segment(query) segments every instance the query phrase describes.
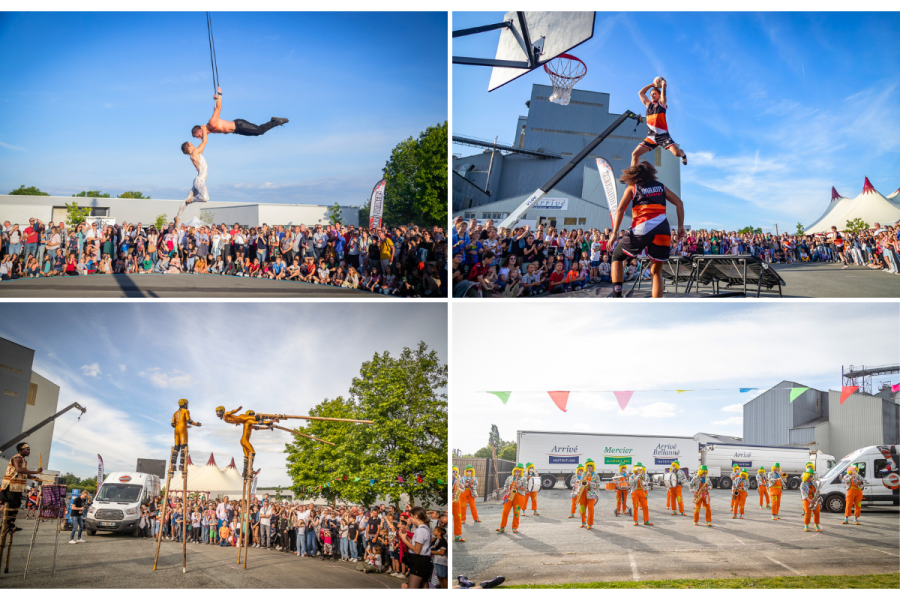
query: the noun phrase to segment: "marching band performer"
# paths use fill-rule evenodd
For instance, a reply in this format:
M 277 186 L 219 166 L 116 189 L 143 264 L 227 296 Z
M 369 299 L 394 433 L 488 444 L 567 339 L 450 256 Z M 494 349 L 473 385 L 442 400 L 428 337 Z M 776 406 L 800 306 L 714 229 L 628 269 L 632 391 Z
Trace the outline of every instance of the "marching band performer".
M 778 515 L 780 507 L 781 497 L 783 489 L 783 480 L 781 476 L 780 464 L 775 462 L 767 476 L 767 484 L 772 503 L 772 520 L 778 520 L 781 518 Z
M 813 473 L 812 478 L 816 480 L 817 476 L 815 472 L 815 467 L 814 463 L 810 461 L 806 463 L 805 468 L 804 475 L 807 471 L 812 470 Z M 801 516 L 805 516 L 805 510 L 801 514 Z
M 614 478 L 616 489 L 616 506 L 615 513 L 617 517 L 620 514 L 627 514 L 628 511 L 627 504 L 629 489 L 629 481 L 626 464 L 619 464 L 619 475 Z
M 593 460 L 588 458 L 585 463 L 585 472 L 580 480 L 579 491 L 579 500 L 582 523 L 582 529 L 586 526 L 588 530 L 592 529 L 595 503 L 598 498 L 598 492 L 600 485 L 600 478 L 595 472 L 595 464 Z
M 475 497 L 477 497 L 477 490 L 478 480 L 472 465 L 466 465 L 464 475 L 460 480 L 463 490 L 460 497 L 460 502 L 462 523 L 465 524 L 467 515 L 467 507 L 471 510 L 474 523 L 479 523 L 478 515 L 476 510 Z
M 460 505 L 460 499 L 462 492 L 462 487 L 459 475 L 459 469 L 455 464 L 452 468 L 452 491 L 453 495 L 452 502 L 452 512 L 454 535 L 454 542 L 466 542 L 462 535 L 462 513 Z
M 699 526 L 699 518 L 701 507 L 705 507 L 707 526 L 712 527 L 709 490 L 710 480 L 708 476 L 708 469 L 706 465 L 701 465 L 697 474 L 691 479 L 690 488 L 693 493 L 694 501 L 694 524 Z
M 575 518 L 575 514 L 580 483 L 580 482 L 584 472 L 584 464 L 578 464 L 575 476 L 571 479 L 572 487 L 571 499 L 572 497 L 570 515 L 568 518 Z
M 811 518 L 814 518 L 815 531 L 821 531 L 820 522 L 820 516 L 821 500 L 818 481 L 815 476 L 815 472 L 812 467 L 808 467 L 802 477 L 801 489 L 801 494 L 804 512 L 804 531 L 810 531 L 809 526 Z
M 770 498 L 768 492 L 766 473 L 764 467 L 759 467 L 756 477 L 758 488 L 760 509 L 763 509 L 763 498 L 765 498 L 765 508 L 770 509 Z
M 649 509 L 647 499 L 647 492 L 650 488 L 649 481 L 646 470 L 641 463 L 637 463 L 632 470 L 632 475 L 629 481 L 629 485 L 632 492 L 632 496 L 633 518 L 635 526 L 639 525 L 638 518 L 639 508 L 643 510 L 644 520 L 644 525 L 651 526 L 654 524 L 649 521 Z
M 528 497 L 530 497 L 532 504 L 533 515 L 539 516 L 536 507 L 536 501 L 537 491 L 531 491 L 526 493 Z M 536 474 L 534 464 L 529 461 L 526 465 L 527 478 L 530 480 L 533 477 L 539 476 Z M 523 508 L 527 508 L 527 497 Z
M 846 474 L 842 478 L 842 482 L 847 486 L 845 517 L 841 524 L 847 524 L 850 516 L 855 510 L 854 520 L 854 524 L 860 525 L 859 518 L 861 511 L 861 505 L 863 493 L 864 479 L 858 474 L 858 469 L 855 465 L 851 465 L 847 470 Z
M 670 466 L 670 472 L 675 473 L 677 479 L 676 486 L 667 489 L 667 508 L 671 508 L 672 515 L 676 515 L 676 501 L 677 503 L 677 510 L 680 511 L 681 515 L 685 516 L 683 504 L 682 491 L 682 485 L 687 479 L 680 467 L 678 461 L 673 461 Z
M 504 485 L 506 492 L 504 496 L 504 503 L 502 515 L 501 527 L 495 530 L 500 533 L 505 533 L 505 529 L 510 511 L 513 510 L 512 529 L 512 533 L 517 533 L 518 526 L 521 513 L 525 506 L 527 499 L 527 480 L 524 467 L 522 463 L 517 463 Z
M 743 519 L 746 500 L 749 488 L 749 475 L 746 469 L 742 469 L 739 473 L 738 478 L 733 481 L 734 490 L 732 497 L 733 519 L 738 518 L 738 513 L 740 510 L 740 519 Z
M 732 488 L 734 491 L 734 485 L 737 480 L 740 479 L 740 474 L 741 468 L 738 464 L 733 464 L 732 469 L 731 476 L 732 484 Z M 735 495 L 736 494 L 732 493 L 731 502 L 730 504 L 732 508 L 734 507 Z

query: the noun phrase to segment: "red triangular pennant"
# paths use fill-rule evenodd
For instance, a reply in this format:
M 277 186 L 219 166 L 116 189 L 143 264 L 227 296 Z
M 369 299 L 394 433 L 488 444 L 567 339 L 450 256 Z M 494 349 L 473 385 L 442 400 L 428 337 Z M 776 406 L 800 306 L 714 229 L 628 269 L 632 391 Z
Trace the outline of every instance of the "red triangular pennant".
M 423 483 L 423 481 L 422 477 L 417 475 L 417 483 Z
M 635 391 L 613 391 L 614 394 L 622 410 L 624 410 L 629 402 L 634 392 Z
M 841 395 L 840 400 L 840 404 L 843 404 L 845 400 L 859 389 L 859 386 L 843 386 Z
M 567 402 L 570 392 L 566 391 L 547 391 L 553 401 L 561 411 L 567 412 L 566 406 Z

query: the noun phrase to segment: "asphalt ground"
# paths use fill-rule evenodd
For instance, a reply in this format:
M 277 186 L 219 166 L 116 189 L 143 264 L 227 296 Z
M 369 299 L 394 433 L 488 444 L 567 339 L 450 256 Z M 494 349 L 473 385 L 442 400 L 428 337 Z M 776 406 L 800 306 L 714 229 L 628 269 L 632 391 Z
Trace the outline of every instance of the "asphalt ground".
M 47 520 L 39 528 L 27 577 L 23 578 L 34 522 L 20 519 L 19 525 L 24 529 L 15 535 L 8 575 L 0 572 L 0 588 L 121 588 L 246 589 L 267 588 L 398 589 L 405 580 L 384 575 L 366 574 L 355 569 L 356 563 L 333 562 L 270 550 L 251 548 L 246 571 L 237 564 L 237 548 L 187 543 L 187 573 L 182 573 L 182 544 L 163 540 L 156 572 L 152 570 L 156 546 L 155 541 L 114 534 L 84 535 L 85 543 L 69 544 L 69 531 L 60 531 L 56 573 L 52 576 L 52 561 L 55 539 L 53 523 Z
M 614 517 L 615 492 L 602 491 L 595 509 L 593 530 L 580 529 L 580 514 L 568 519 L 572 494 L 559 483 L 557 489 L 540 491 L 537 496 L 539 516 L 533 516 L 529 506 L 521 520 L 518 534 L 511 533 L 511 514 L 504 535 L 494 531 L 500 524 L 502 506 L 499 502 L 477 503 L 481 523 L 473 523 L 470 513 L 463 531 L 464 543 L 452 543 L 452 576 L 464 575 L 476 582 L 502 574 L 511 585 L 683 579 L 896 573 L 900 570 L 900 511 L 894 507 L 863 509 L 859 525 L 840 525 L 844 515 L 821 513 L 822 533 L 804 532 L 799 491 L 787 492 L 783 498 L 778 522 L 771 519 L 771 510 L 760 510 L 756 489 L 748 495 L 744 519 L 731 519 L 730 490 L 712 490 L 712 527 L 705 527 L 705 510 L 701 513 L 699 526 L 694 526 L 692 497 L 688 488 L 684 487 L 685 516 L 673 516 L 665 508 L 665 488 L 656 487 L 649 492 L 650 526 L 635 526 L 631 516 Z
M 97 275 L 24 279 L 0 282 L 0 298 L 346 298 L 385 299 L 391 297 L 365 291 L 308 283 L 227 276 L 184 274 L 173 275 L 155 274 L 135 275 Z
M 784 298 L 900 298 L 900 276 L 874 270 L 864 266 L 853 266 L 843 270 L 840 263 L 795 263 L 770 265 L 785 281 L 782 292 Z M 613 287 L 606 283 L 589 286 L 582 290 L 552 296 L 548 294 L 541 296 L 548 298 L 570 297 L 579 298 L 609 298 Z M 690 295 L 684 294 L 685 285 L 680 282 L 677 295 L 674 284 L 667 282 L 664 296 L 676 298 L 707 298 L 711 292 L 709 286 L 704 286 L 698 294 L 694 287 Z M 633 297 L 650 297 L 650 280 L 641 281 L 641 290 L 635 290 Z M 761 298 L 779 298 L 777 287 L 770 290 L 762 289 Z M 743 291 L 743 286 L 728 288 L 722 284 L 719 292 Z M 756 297 L 756 287 L 748 284 L 748 297 Z M 634 281 L 624 283 L 624 292 L 631 291 Z

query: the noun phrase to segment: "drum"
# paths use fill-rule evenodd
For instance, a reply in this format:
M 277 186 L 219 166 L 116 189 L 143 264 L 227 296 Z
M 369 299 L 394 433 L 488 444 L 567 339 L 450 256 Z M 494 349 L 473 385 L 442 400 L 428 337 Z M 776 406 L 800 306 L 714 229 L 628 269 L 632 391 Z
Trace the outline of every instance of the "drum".
M 537 492 L 541 490 L 541 478 L 538 476 L 533 476 L 528 478 L 528 492 Z
M 606 490 L 612 491 L 616 490 L 616 484 L 614 481 L 610 481 L 606 483 Z
M 670 471 L 663 476 L 663 478 L 666 488 L 670 488 L 677 487 L 678 483 L 677 475 L 674 471 Z

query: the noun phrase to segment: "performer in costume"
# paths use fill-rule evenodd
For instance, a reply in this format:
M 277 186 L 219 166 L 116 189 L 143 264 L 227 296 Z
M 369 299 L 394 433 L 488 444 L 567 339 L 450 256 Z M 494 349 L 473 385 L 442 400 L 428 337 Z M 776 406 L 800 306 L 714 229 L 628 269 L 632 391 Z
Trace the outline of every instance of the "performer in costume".
M 475 500 L 478 494 L 477 491 L 478 480 L 472 465 L 466 465 L 464 475 L 461 479 L 461 483 L 463 489 L 460 500 L 462 523 L 465 524 L 467 515 L 467 507 L 471 509 L 472 516 L 475 523 L 479 523 Z
M 804 531 L 810 531 L 809 525 L 811 519 L 814 519 L 815 531 L 821 531 L 820 522 L 821 497 L 819 490 L 819 483 L 815 476 L 815 472 L 812 467 L 808 467 L 802 477 L 801 489 L 801 497 L 803 498 L 804 520 Z
M 815 467 L 814 463 L 810 461 L 806 463 L 805 468 L 804 475 L 808 470 L 812 470 L 813 474 L 813 479 L 817 478 L 817 476 L 815 472 Z M 801 516 L 805 516 L 805 510 L 801 514 Z
M 709 491 L 710 481 L 708 474 L 708 469 L 706 465 L 701 465 L 697 474 L 691 479 L 690 488 L 693 494 L 694 504 L 694 524 L 699 526 L 699 517 L 701 508 L 705 508 L 706 516 L 707 526 L 711 527 L 711 512 Z
M 171 460 L 170 458 L 171 471 L 174 472 L 180 453 L 180 471 L 185 471 L 186 456 L 188 452 L 188 425 L 200 427 L 201 423 L 192 421 L 188 408 L 188 399 L 180 399 L 178 402 L 179 408 L 173 415 L 171 425 L 175 431 L 174 434 L 174 445 L 171 451 Z
M 580 481 L 578 499 L 579 501 L 582 524 L 582 528 L 592 529 L 594 516 L 594 510 L 596 502 L 599 497 L 600 481 L 599 477 L 595 472 L 595 464 L 593 460 L 589 458 L 585 461 L 585 472 Z
M 517 463 L 504 485 L 505 491 L 501 525 L 496 531 L 500 533 L 505 533 L 505 529 L 510 511 L 513 511 L 512 529 L 513 533 L 517 533 L 520 515 L 525 506 L 527 499 L 527 480 L 524 467 L 522 463 Z
M 643 510 L 644 520 L 644 525 L 651 526 L 654 524 L 649 521 L 649 510 L 647 498 L 647 493 L 650 488 L 650 481 L 645 469 L 641 463 L 637 463 L 632 470 L 632 475 L 629 481 L 629 485 L 632 495 L 633 520 L 635 526 L 639 525 L 638 516 L 639 508 Z
M 584 472 L 584 464 L 578 464 L 575 474 L 571 481 L 572 485 L 571 499 L 572 497 L 570 515 L 568 518 L 575 518 L 575 514 L 580 483 L 582 477 Z
M 855 510 L 854 519 L 854 524 L 860 525 L 859 518 L 861 511 L 861 506 L 864 484 L 864 479 L 858 474 L 858 469 L 855 465 L 851 465 L 847 470 L 846 474 L 842 477 L 842 481 L 845 485 L 847 489 L 846 497 L 845 518 L 841 524 L 847 524 L 850 516 Z
M 260 429 L 271 428 L 275 421 L 263 421 L 259 423 L 256 418 L 256 413 L 252 410 L 247 410 L 243 416 L 235 414 L 243 408 L 240 406 L 236 409 L 226 412 L 223 406 L 216 407 L 216 413 L 218 417 L 228 423 L 242 426 L 243 432 L 240 442 L 244 453 L 244 461 L 243 478 L 248 479 L 249 467 L 255 457 L 255 451 L 253 447 L 250 443 L 250 435 L 254 429 Z
M 733 482 L 734 489 L 732 495 L 733 519 L 738 518 L 743 519 L 746 500 L 749 488 L 749 475 L 746 469 L 741 469 L 737 478 Z
M 733 464 L 731 475 L 732 485 L 732 489 L 734 493 L 734 484 L 740 477 L 741 468 L 738 464 Z M 730 505 L 733 509 L 735 500 L 735 495 L 736 494 L 732 493 Z
M 533 515 L 538 516 L 536 501 L 537 491 L 529 491 L 527 496 L 531 499 L 532 505 Z M 538 475 L 535 471 L 534 463 L 528 462 L 526 465 L 526 474 L 529 480 L 533 477 L 537 477 Z M 526 505 L 522 508 L 527 508 L 527 498 L 526 501 Z
M 683 164 L 687 165 L 686 153 L 674 142 L 669 133 L 666 117 L 667 107 L 667 83 L 665 79 L 660 77 L 660 86 L 656 87 L 656 82 L 644 86 L 639 93 L 639 98 L 646 108 L 646 123 L 648 130 L 648 136 L 633 150 L 631 166 L 637 166 L 640 156 L 651 151 L 660 146 L 674 155 L 681 158 Z M 650 89 L 650 99 L 645 95 Z
M 615 513 L 617 517 L 620 514 L 627 514 L 628 510 L 627 504 L 629 489 L 629 481 L 626 464 L 619 464 L 618 476 L 614 477 L 614 481 L 616 488 L 616 506 Z
M 26 490 L 28 479 L 40 481 L 40 477 L 33 477 L 43 472 L 42 468 L 33 471 L 28 469 L 26 460 L 32 450 L 27 442 L 21 442 L 16 447 L 17 453 L 10 459 L 0 486 L 0 505 L 7 504 L 7 522 L 0 525 L 13 533 L 22 530 L 15 525 L 18 511 L 21 506 L 23 497 Z
M 780 464 L 775 462 L 767 476 L 767 485 L 772 504 L 772 520 L 778 520 L 781 518 L 778 515 L 780 507 L 781 497 L 783 489 L 783 480 L 781 476 Z
M 673 461 L 670 466 L 670 471 L 676 474 L 677 482 L 674 487 L 668 488 L 667 493 L 667 508 L 671 508 L 672 515 L 676 515 L 676 507 L 682 516 L 686 516 L 684 512 L 682 490 L 682 486 L 687 479 L 680 467 L 680 465 L 677 461 Z
M 453 495 L 452 504 L 452 512 L 454 535 L 454 542 L 466 542 L 462 537 L 462 510 L 460 505 L 460 501 L 463 489 L 458 467 L 454 465 L 452 468 L 452 491 Z
M 768 492 L 767 479 L 764 467 L 759 467 L 756 477 L 758 487 L 760 508 L 763 509 L 763 498 L 765 498 L 765 507 L 766 509 L 770 508 L 770 498 Z

